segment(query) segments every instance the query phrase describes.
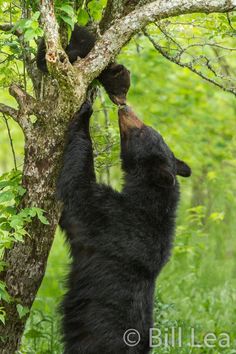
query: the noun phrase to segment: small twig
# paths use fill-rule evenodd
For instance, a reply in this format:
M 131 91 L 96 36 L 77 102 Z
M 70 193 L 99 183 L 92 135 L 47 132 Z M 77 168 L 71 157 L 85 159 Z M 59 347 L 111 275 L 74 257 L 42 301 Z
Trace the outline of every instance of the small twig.
M 180 61 L 181 56 L 190 48 L 197 47 L 203 47 L 207 46 L 212 47 L 216 47 L 225 50 L 232 51 L 236 51 L 236 48 L 226 47 L 216 43 L 193 43 L 195 44 L 191 44 L 186 47 L 182 48 L 180 52 L 177 55 Z
M 109 118 L 104 98 L 101 92 L 101 90 L 99 90 L 98 93 L 99 98 L 101 103 L 102 109 L 104 115 L 105 121 L 105 128 L 108 129 L 109 123 Z M 106 169 L 107 184 L 110 185 L 110 170 L 108 165 L 106 162 L 105 171 Z M 109 136 L 108 135 L 107 144 L 109 147 L 110 141 Z M 110 150 L 108 147 L 108 152 L 110 152 Z
M 235 28 L 233 27 L 231 19 L 229 13 L 226 14 L 228 22 L 228 23 L 230 27 L 234 32 L 235 30 Z
M 175 44 L 181 51 L 182 49 L 182 48 L 180 44 L 173 38 L 169 35 L 167 31 L 162 27 L 160 23 L 159 24 L 155 23 L 155 26 L 163 33 L 165 37 Z
M 15 151 L 14 149 L 13 140 L 11 134 L 10 128 L 8 122 L 8 120 L 5 114 L 3 113 L 2 112 L 2 116 L 6 126 L 7 130 L 10 143 L 12 154 L 13 155 L 14 169 L 17 170 L 16 157 Z
M 219 51 L 218 48 L 212 47 L 212 49 L 218 61 L 219 65 L 220 65 L 222 70 L 228 78 L 230 75 L 230 68 L 227 62 L 227 61 L 224 56 L 219 55 Z

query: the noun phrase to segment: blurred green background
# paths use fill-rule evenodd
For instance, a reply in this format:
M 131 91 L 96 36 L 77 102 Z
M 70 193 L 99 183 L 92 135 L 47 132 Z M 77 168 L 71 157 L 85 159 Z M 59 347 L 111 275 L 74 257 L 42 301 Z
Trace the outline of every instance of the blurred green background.
M 235 97 L 213 86 L 188 70 L 171 63 L 156 52 L 149 42 L 135 38 L 120 54 L 119 61 L 123 63 L 132 71 L 132 84 L 128 97 L 128 102 L 144 122 L 159 130 L 177 157 L 184 160 L 191 166 L 193 173 L 190 179 L 180 179 L 182 195 L 178 215 L 175 243 L 172 256 L 157 281 L 155 305 L 155 316 L 156 326 L 166 333 L 166 328 L 183 328 L 183 348 L 164 347 L 156 348 L 154 353 L 236 353 L 236 239 L 235 235 L 236 223 L 235 213 L 236 207 L 236 180 L 235 176 L 236 154 L 236 104 Z M 64 291 L 64 280 L 67 273 L 69 261 L 68 252 L 63 235 L 58 231 L 49 257 L 46 274 L 33 307 L 24 336 L 21 353 L 61 353 L 58 306 Z M 121 189 L 122 181 L 119 157 L 119 137 L 117 119 L 117 109 L 107 98 L 102 89 L 95 103 L 92 125 L 97 174 L 99 180 L 109 183 L 117 189 Z M 0 117 L 0 173 L 13 169 L 13 160 L 5 121 Z M 230 348 L 221 348 L 217 339 L 215 348 L 194 348 L 189 345 L 191 327 L 195 329 L 195 343 L 203 343 L 204 334 L 214 332 L 219 340 L 221 332 L 227 332 L 230 337 Z M 18 167 L 22 168 L 24 139 L 21 130 L 12 120 L 8 120 L 14 145 Z M 10 103 L 8 94 L 4 90 L 0 95 L 0 101 Z

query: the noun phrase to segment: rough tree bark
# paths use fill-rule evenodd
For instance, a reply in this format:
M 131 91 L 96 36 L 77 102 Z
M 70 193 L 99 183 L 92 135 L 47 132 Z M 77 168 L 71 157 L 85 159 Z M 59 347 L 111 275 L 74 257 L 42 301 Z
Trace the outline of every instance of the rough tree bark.
M 40 10 L 46 39 L 47 51 L 47 58 L 50 74 L 40 81 L 41 75 L 30 67 L 28 72 L 35 89 L 35 98 L 31 96 L 15 85 L 11 85 L 10 92 L 18 104 L 18 110 L 0 103 L 0 111 L 12 117 L 21 127 L 25 136 L 25 156 L 23 172 L 23 184 L 27 191 L 21 206 L 36 206 L 45 210 L 49 225 L 43 225 L 36 219 L 29 225 L 28 230 L 31 236 L 25 238 L 25 243 L 17 243 L 6 255 L 7 269 L 1 276 L 1 280 L 6 282 L 9 293 L 16 300 L 6 306 L 7 316 L 6 325 L 1 327 L 0 332 L 4 343 L 0 341 L 0 353 L 13 354 L 19 347 L 27 316 L 20 319 L 16 311 L 16 304 L 19 303 L 30 308 L 33 302 L 44 275 L 49 251 L 51 247 L 59 213 L 59 208 L 55 199 L 55 183 L 60 164 L 64 142 L 64 135 L 69 121 L 75 111 L 79 109 L 85 98 L 88 87 L 92 81 L 118 53 L 134 34 L 150 23 L 160 19 L 181 14 L 200 12 L 207 13 L 233 11 L 236 7 L 236 0 L 195 0 L 145 1 L 109 0 L 101 24 L 102 37 L 97 41 L 95 47 L 85 59 L 79 60 L 72 66 L 62 48 L 53 9 L 53 1 L 41 0 Z M 38 119 L 34 124 L 29 120 L 30 115 L 35 115 Z

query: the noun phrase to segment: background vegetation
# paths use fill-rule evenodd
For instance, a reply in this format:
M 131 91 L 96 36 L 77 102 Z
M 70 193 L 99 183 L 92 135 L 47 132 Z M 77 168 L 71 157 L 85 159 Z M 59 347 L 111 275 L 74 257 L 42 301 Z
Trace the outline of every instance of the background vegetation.
M 178 214 L 177 233 L 172 258 L 157 281 L 155 314 L 156 326 L 163 329 L 173 327 L 182 327 L 184 335 L 184 348 L 161 347 L 154 353 L 236 353 L 236 241 L 235 234 L 236 182 L 235 177 L 236 157 L 236 122 L 235 118 L 236 104 L 234 95 L 226 92 L 205 81 L 186 68 L 182 68 L 164 58 L 143 35 L 137 35 L 123 50 L 119 58 L 132 72 L 132 84 L 127 101 L 145 122 L 159 130 L 178 157 L 187 161 L 192 168 L 193 174 L 191 179 L 181 180 L 182 199 Z M 61 353 L 57 308 L 64 291 L 63 285 L 69 263 L 68 252 L 63 235 L 58 231 L 49 257 L 46 275 L 39 291 L 26 327 L 21 353 Z M 119 158 L 119 137 L 117 121 L 117 111 L 101 89 L 95 104 L 92 126 L 98 178 L 120 190 L 122 183 Z M 9 137 L 9 127 L 15 151 L 17 168 L 22 169 L 24 140 L 20 128 L 11 120 L 2 116 L 0 120 L 0 170 L 1 174 L 15 168 Z M 212 48 L 200 45 L 184 58 L 184 64 L 197 57 L 201 59 L 206 55 L 212 55 L 214 64 L 223 76 L 207 73 L 209 79 L 213 78 L 231 90 L 235 81 L 233 76 L 235 72 L 235 55 L 233 50 L 222 53 L 215 53 Z M 229 333 L 231 340 L 231 348 L 223 349 L 218 346 L 212 349 L 207 348 L 195 349 L 188 347 L 190 327 L 195 328 L 197 342 L 202 343 L 203 335 L 210 331 L 218 335 L 223 332 Z M 225 27 L 217 28 L 217 17 L 214 18 L 215 37 L 220 35 L 220 45 L 234 47 L 234 36 L 226 36 L 230 29 L 226 14 L 221 21 Z M 170 48 L 170 42 L 163 38 L 159 28 L 150 27 L 149 32 L 172 56 L 178 48 Z M 1 73 L 2 88 L 6 88 L 15 69 L 14 64 L 10 60 Z M 213 33 L 210 25 L 201 32 L 200 28 L 191 28 L 192 40 L 209 40 L 209 31 Z M 176 29 L 175 36 L 182 45 L 189 46 L 188 31 L 180 23 Z M 205 59 L 193 63 L 203 73 L 210 71 Z M 12 104 L 6 90 L 1 90 L 0 101 Z M 199 27 L 202 21 L 201 17 L 187 17 L 189 23 L 198 19 Z M 10 54 L 12 48 L 5 45 L 4 49 Z M 19 309 L 20 315 L 24 316 L 24 309 Z M 232 81 L 226 80 L 228 73 Z M 183 21 L 178 17 L 177 22 Z

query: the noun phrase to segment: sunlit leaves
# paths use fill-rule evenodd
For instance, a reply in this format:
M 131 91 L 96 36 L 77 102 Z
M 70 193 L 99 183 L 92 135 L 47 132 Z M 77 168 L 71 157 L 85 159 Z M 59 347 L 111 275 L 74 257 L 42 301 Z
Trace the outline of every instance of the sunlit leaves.
M 15 242 L 24 242 L 24 237 L 29 235 L 26 229 L 27 225 L 32 222 L 32 219 L 36 217 L 44 224 L 49 224 L 42 209 L 36 207 L 24 208 L 18 208 L 22 198 L 25 193 L 25 189 L 21 185 L 21 171 L 11 171 L 13 172 L 6 173 L 0 176 L 0 269 L 3 269 L 7 266 L 3 260 L 5 250 L 9 249 L 13 246 Z M 5 284 L 0 281 L 0 300 L 10 301 Z M 23 317 L 26 313 L 24 308 L 19 308 L 19 315 Z M 0 310 L 0 321 L 4 322 L 5 312 Z
M 58 0 L 55 4 L 55 7 L 57 18 L 60 21 L 58 22 L 63 22 L 67 24 L 71 29 L 72 30 L 76 21 L 76 18 L 73 7 L 71 6 L 71 2 Z
M 89 15 L 87 11 L 85 9 L 81 8 L 82 9 L 79 9 L 77 17 L 77 20 L 80 25 L 84 26 L 88 23 L 89 19 Z
M 93 20 L 94 22 L 98 22 L 101 20 L 103 12 L 104 7 L 105 8 L 107 1 L 108 0 L 101 0 L 103 1 L 95 0 L 90 0 L 89 2 L 88 0 L 86 6 L 82 6 L 78 11 L 77 19 L 78 23 L 82 25 L 86 25 L 88 23 L 89 19 Z
M 209 219 L 213 221 L 213 222 L 217 222 L 218 223 L 224 220 L 224 213 L 222 212 L 214 212 L 210 214 Z
M 92 0 L 88 2 L 88 6 L 89 12 L 94 21 L 99 22 L 101 20 L 102 14 L 103 9 L 106 4 L 107 1 Z
M 38 11 L 34 13 L 30 19 L 20 19 L 15 25 L 12 31 L 19 30 L 24 34 L 24 37 L 25 41 L 30 41 L 39 37 L 43 35 L 43 30 L 40 28 L 38 20 L 40 15 L 40 11 L 39 13 Z
M 16 306 L 18 314 L 20 319 L 22 318 L 30 312 L 28 311 L 30 311 L 28 307 L 25 307 L 20 304 L 17 304 Z
M 44 213 L 42 209 L 36 207 L 26 208 L 18 210 L 18 205 L 21 199 L 25 192 L 25 190 L 21 185 L 21 173 L 18 171 L 13 171 L 0 177 L 0 210 L 1 214 L 0 221 L 0 254 L 4 255 L 4 248 L 10 248 L 14 242 L 19 241 L 23 242 L 25 234 L 26 236 L 28 231 L 25 230 L 25 226 L 32 221 L 32 218 L 36 217 L 44 224 L 48 224 L 48 222 L 44 215 Z

